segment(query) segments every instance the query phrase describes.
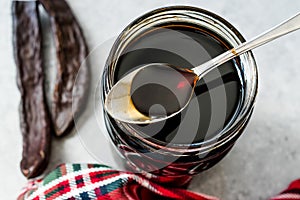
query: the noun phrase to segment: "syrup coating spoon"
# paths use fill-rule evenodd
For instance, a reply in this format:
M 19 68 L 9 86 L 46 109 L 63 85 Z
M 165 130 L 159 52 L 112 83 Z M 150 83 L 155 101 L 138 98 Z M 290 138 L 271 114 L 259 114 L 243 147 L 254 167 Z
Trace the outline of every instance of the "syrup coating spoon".
M 197 81 L 207 74 L 209 72 L 224 63 L 246 52 L 269 42 L 275 39 L 292 32 L 300 28 L 300 12 L 298 14 L 276 26 L 247 42 L 245 42 L 190 70 L 179 67 L 172 66 L 164 63 L 152 63 L 144 65 L 125 76 L 115 84 L 109 92 L 105 100 L 104 107 L 108 114 L 112 116 L 116 120 L 128 123 L 139 124 L 146 124 L 153 123 L 165 120 L 179 113 L 189 104 Z M 142 99 L 143 93 L 152 91 L 153 93 L 153 97 L 146 99 Z M 150 102 L 156 102 L 155 106 L 146 106 Z M 171 96 L 173 101 L 175 96 L 177 100 L 175 104 L 171 102 Z M 155 87 L 149 88 L 149 84 Z M 167 90 L 162 89 L 167 87 Z

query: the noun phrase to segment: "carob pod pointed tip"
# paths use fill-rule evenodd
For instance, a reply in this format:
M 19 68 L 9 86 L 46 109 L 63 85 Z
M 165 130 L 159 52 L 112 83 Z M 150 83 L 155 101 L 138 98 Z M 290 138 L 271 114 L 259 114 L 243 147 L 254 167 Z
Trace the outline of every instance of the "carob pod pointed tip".
M 50 155 L 51 131 L 51 125 L 50 116 L 47 108 L 44 87 L 44 78 L 42 58 L 41 52 L 42 42 L 39 20 L 37 2 L 19 1 L 12 1 L 13 27 L 13 36 L 14 56 L 18 72 L 17 77 L 17 82 L 21 95 L 20 110 L 20 124 L 23 137 L 23 147 L 22 160 L 20 164 L 22 173 L 28 178 L 32 178 L 41 174 L 46 167 L 48 163 Z

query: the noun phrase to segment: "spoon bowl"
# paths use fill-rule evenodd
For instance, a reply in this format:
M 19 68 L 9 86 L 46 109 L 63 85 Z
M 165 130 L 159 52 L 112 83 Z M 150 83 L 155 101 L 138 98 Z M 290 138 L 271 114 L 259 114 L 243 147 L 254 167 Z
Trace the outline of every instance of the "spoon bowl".
M 139 124 L 153 123 L 161 121 L 171 117 L 182 111 L 188 104 L 192 96 L 194 88 L 199 77 L 191 70 L 175 67 L 165 63 L 151 63 L 141 67 L 126 75 L 113 86 L 106 99 L 104 106 L 108 113 L 116 119 L 125 122 Z

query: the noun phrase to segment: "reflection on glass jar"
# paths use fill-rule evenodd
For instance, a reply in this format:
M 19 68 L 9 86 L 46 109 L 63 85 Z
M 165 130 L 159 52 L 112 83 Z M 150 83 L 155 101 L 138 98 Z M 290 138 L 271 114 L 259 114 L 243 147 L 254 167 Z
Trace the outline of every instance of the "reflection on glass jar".
M 198 173 L 211 167 L 221 160 L 230 150 L 237 139 L 242 133 L 251 115 L 253 108 L 257 91 L 257 69 L 252 53 L 248 52 L 222 65 L 208 74 L 197 83 L 192 100 L 188 107 L 179 114 L 165 121 L 146 125 L 140 125 L 128 124 L 114 120 L 105 112 L 106 125 L 112 140 L 117 149 L 125 158 L 131 169 L 151 175 L 166 178 L 158 181 L 166 182 L 180 180 L 188 180 L 190 176 Z M 102 79 L 103 95 L 103 100 L 112 87 L 120 78 L 140 65 L 157 62 L 188 68 L 192 68 L 245 41 L 240 33 L 230 24 L 220 17 L 210 12 L 198 8 L 181 6 L 162 8 L 148 13 L 134 21 L 120 34 L 113 47 L 107 60 Z M 149 90 L 143 98 L 150 98 L 153 91 Z M 176 102 L 176 98 L 174 98 L 170 103 Z

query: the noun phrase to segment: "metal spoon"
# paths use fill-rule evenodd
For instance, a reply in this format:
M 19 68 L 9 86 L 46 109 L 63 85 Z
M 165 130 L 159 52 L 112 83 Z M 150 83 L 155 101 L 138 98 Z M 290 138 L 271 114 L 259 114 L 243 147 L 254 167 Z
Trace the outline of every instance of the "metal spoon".
M 143 71 L 156 68 L 159 70 L 162 68 L 172 68 L 178 71 L 184 71 L 192 74 L 195 78 L 195 83 L 202 77 L 212 70 L 229 60 L 246 52 L 269 42 L 277 38 L 294 31 L 300 28 L 300 12 L 298 14 L 273 28 L 265 32 L 251 40 L 223 53 L 216 57 L 188 71 L 185 69 L 178 67 L 171 66 L 167 64 L 159 63 L 153 63 L 145 65 L 135 70 L 124 77 L 115 84 L 107 95 L 104 106 L 106 111 L 115 119 L 126 123 L 145 124 L 162 121 L 175 115 L 182 111 L 188 104 L 190 102 L 195 84 L 191 84 L 190 89 L 186 93 L 183 101 L 180 102 L 180 106 L 176 109 L 173 109 L 171 113 L 163 113 L 151 115 L 147 115 L 139 111 L 133 103 L 131 97 L 131 91 L 132 83 L 139 75 L 139 79 L 142 79 Z M 174 78 L 174 73 L 170 73 L 170 79 Z M 159 81 L 163 84 L 163 82 L 168 77 L 164 77 L 164 80 Z M 148 79 L 152 77 L 143 77 Z

